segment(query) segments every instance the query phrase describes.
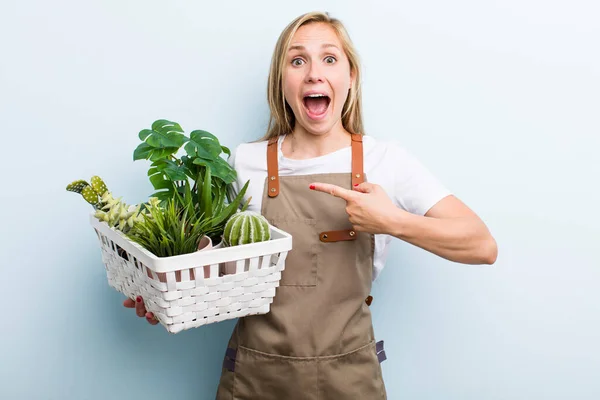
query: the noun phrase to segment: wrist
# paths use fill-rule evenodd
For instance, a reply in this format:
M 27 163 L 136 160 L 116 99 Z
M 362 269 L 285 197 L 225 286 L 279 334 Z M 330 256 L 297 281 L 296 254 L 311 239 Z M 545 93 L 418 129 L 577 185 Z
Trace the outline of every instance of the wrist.
M 402 238 L 405 234 L 407 223 L 411 216 L 411 214 L 404 210 L 400 208 L 396 207 L 390 215 L 386 219 L 385 224 L 385 233 L 398 238 Z

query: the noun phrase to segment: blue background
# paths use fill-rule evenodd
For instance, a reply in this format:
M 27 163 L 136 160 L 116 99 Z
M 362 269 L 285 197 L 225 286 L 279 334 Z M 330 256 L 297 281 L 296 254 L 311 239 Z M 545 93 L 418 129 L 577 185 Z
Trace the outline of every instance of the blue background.
M 62 399 L 214 399 L 225 347 L 234 320 L 171 335 L 161 327 L 152 327 L 121 305 L 124 296 L 108 287 L 96 238 L 87 220 L 90 207 L 78 196 L 65 191 L 66 183 L 98 174 L 129 203 L 144 201 L 151 192 L 146 162 L 131 160 L 139 131 L 161 117 L 179 122 L 187 132 L 199 128 L 213 132 L 229 147 L 261 137 L 267 125 L 266 82 L 272 49 L 281 30 L 297 15 L 314 9 L 328 11 L 345 22 L 363 59 L 366 132 L 376 137 L 397 139 L 485 220 L 499 243 L 499 257 L 495 266 L 469 266 L 449 262 L 406 243 L 394 240 L 388 264 L 374 286 L 374 323 L 378 338 L 385 340 L 388 360 L 382 364 L 390 399 L 435 400 L 599 399 L 600 338 L 598 176 L 600 65 L 598 3 L 591 1 L 422 1 L 418 2 L 310 1 L 286 4 L 277 1 L 223 2 L 125 0 L 96 2 L 35 0 L 2 2 L 0 16 L 0 103 L 3 168 L 0 215 L 1 237 L 0 398 L 9 400 Z

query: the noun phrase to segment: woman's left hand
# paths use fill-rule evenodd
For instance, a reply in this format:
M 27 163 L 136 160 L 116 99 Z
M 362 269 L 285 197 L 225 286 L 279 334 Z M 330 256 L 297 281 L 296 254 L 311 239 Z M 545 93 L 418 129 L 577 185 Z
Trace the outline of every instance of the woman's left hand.
M 389 234 L 391 230 L 389 225 L 399 213 L 405 212 L 396 206 L 385 192 L 380 185 L 364 182 L 354 187 L 354 190 L 349 190 L 336 185 L 324 183 L 314 183 L 310 185 L 310 189 L 326 193 L 341 198 L 346 201 L 346 211 L 349 216 L 349 220 L 352 224 L 354 230 L 377 234 Z

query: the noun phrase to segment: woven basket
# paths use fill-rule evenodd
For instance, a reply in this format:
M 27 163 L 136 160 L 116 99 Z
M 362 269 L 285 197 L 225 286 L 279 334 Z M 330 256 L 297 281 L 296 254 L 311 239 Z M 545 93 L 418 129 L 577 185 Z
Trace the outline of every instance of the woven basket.
M 158 257 L 136 243 L 125 237 L 123 233 L 110 227 L 96 218 L 91 214 L 90 221 L 98 236 L 109 285 L 134 300 L 139 295 L 143 297 L 146 309 L 154 314 L 165 328 L 172 333 L 220 321 L 251 315 L 268 313 L 285 266 L 285 259 L 292 246 L 292 237 L 287 233 L 270 225 L 271 241 L 228 247 L 216 248 L 170 257 Z M 236 271 L 231 271 L 234 262 Z

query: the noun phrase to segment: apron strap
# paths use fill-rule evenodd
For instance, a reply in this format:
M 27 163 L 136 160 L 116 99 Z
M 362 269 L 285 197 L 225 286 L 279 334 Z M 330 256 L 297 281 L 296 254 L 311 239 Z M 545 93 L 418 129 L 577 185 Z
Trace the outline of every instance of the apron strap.
M 269 140 L 267 148 L 267 152 L 268 186 L 268 193 L 269 197 L 276 197 L 279 193 L 278 158 L 278 137 L 274 137 Z
M 352 188 L 353 186 L 364 182 L 363 159 L 363 139 L 361 135 L 357 134 L 351 134 L 352 165 L 351 180 Z M 356 240 L 358 236 L 355 231 L 351 229 L 323 232 L 320 233 L 320 240 L 323 242 L 334 242 L 352 240 Z
M 274 137 L 268 140 L 267 151 L 268 193 L 269 197 L 276 197 L 279 193 L 278 159 L 278 137 Z M 353 186 L 364 182 L 363 159 L 363 144 L 362 135 L 358 134 L 351 134 L 352 164 L 352 176 L 351 181 Z
M 352 186 L 359 184 L 364 182 L 363 159 L 363 145 L 362 136 L 358 134 L 352 134 Z

